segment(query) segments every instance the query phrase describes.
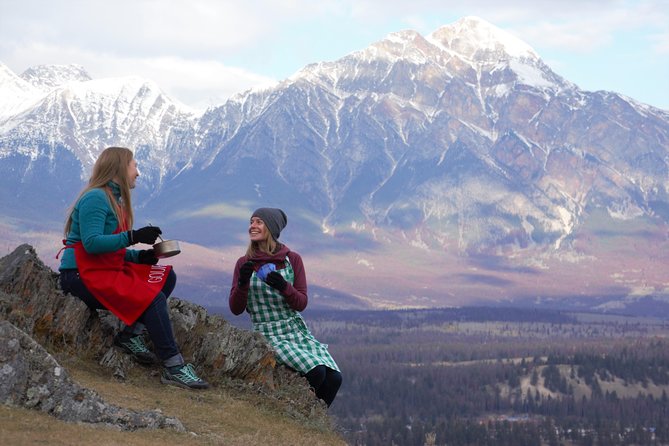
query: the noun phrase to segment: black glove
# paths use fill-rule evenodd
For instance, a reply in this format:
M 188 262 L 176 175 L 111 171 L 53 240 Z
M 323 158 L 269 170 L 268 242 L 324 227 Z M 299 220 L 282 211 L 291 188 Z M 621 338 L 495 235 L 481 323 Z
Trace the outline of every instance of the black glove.
M 146 264 L 153 265 L 157 264 L 159 260 L 155 255 L 155 251 L 152 249 L 148 249 L 150 250 L 143 250 L 139 251 L 138 256 L 138 263 L 142 264 Z
M 239 272 L 238 286 L 245 286 L 249 284 L 252 275 L 254 271 L 254 265 L 252 261 L 248 261 L 241 265 Z
M 162 234 L 161 228 L 154 226 L 147 226 L 136 230 L 132 230 L 128 231 L 128 237 L 132 246 L 137 243 L 154 244 L 158 236 Z
M 280 292 L 284 292 L 287 286 L 287 282 L 281 275 L 281 274 L 275 271 L 271 271 L 266 277 L 265 283 L 270 286 L 276 289 Z

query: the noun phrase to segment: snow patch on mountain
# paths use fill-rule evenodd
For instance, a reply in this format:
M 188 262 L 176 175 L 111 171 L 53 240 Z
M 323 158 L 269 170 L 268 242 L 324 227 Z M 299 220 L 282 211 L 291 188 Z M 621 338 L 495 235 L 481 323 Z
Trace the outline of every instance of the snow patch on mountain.
M 40 99 L 42 92 L 10 70 L 6 65 L 0 63 L 0 123 L 1 121 L 26 109 Z
M 62 85 L 72 82 L 85 82 L 93 79 L 82 66 L 74 64 L 68 65 L 40 65 L 29 68 L 22 73 L 20 77 L 25 80 L 38 89 L 44 92 L 47 92 Z
M 556 83 L 549 79 L 547 79 L 544 72 L 535 66 L 515 60 L 511 60 L 510 65 L 511 69 L 518 75 L 518 79 L 521 83 L 539 88 L 555 88 L 557 87 Z
M 386 38 L 358 52 L 354 53 L 358 58 L 366 61 L 372 63 L 376 60 L 385 60 L 392 63 L 399 61 L 416 65 L 424 64 L 436 61 L 435 52 L 436 48 L 417 32 L 412 30 L 406 30 L 389 34 Z
M 484 57 L 488 59 L 492 53 L 503 59 L 510 57 L 517 58 L 539 59 L 538 54 L 527 44 L 509 33 L 498 28 L 486 21 L 477 17 L 471 16 L 460 19 L 452 24 L 441 27 L 429 35 L 426 39 L 447 50 L 455 52 L 471 60 L 478 60 Z

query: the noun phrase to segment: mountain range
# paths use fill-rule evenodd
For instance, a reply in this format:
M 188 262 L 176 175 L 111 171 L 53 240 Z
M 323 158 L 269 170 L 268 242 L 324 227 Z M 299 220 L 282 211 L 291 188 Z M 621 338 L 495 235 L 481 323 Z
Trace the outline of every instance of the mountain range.
M 410 30 L 393 33 L 368 47 L 334 61 L 311 64 L 272 87 L 240 93 L 219 106 L 197 113 L 164 94 L 154 82 L 134 77 L 95 80 L 80 66 L 38 66 L 17 75 L 0 63 L 0 223 L 6 244 L 19 241 L 25 231 L 40 240 L 29 240 L 45 258 L 57 249 L 66 210 L 82 186 L 98 153 L 109 144 L 134 148 L 141 174 L 134 196 L 138 222 L 152 222 L 188 247 L 173 262 L 182 273 L 183 290 L 199 303 L 224 306 L 233 264 L 244 251 L 248 218 L 256 206 L 282 207 L 289 219 L 281 239 L 304 256 L 314 305 L 328 307 L 432 307 L 491 302 L 669 314 L 669 194 L 669 113 L 610 91 L 585 91 L 554 72 L 529 45 L 479 18 L 467 17 L 425 36 Z

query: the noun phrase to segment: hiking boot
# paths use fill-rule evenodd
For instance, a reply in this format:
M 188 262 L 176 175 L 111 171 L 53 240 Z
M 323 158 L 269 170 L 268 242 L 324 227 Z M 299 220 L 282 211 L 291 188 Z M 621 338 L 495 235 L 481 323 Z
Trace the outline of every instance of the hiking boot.
M 114 345 L 118 347 L 126 353 L 130 354 L 138 362 L 144 364 L 154 364 L 158 362 L 156 355 L 147 348 L 141 335 L 128 336 L 121 333 L 118 333 L 114 338 Z
M 193 365 L 189 363 L 176 366 L 164 368 L 161 377 L 161 382 L 164 384 L 174 385 L 190 389 L 205 389 L 209 387 L 208 383 L 196 375 Z

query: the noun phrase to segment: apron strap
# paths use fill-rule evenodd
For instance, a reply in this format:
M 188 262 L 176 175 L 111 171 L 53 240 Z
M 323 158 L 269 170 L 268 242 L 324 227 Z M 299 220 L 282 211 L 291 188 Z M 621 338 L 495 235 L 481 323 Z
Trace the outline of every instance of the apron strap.
M 62 252 L 66 249 L 72 248 L 75 246 L 73 245 L 67 245 L 67 240 L 63 238 L 62 242 L 64 246 L 58 251 L 55 257 L 57 259 L 58 259 Z

